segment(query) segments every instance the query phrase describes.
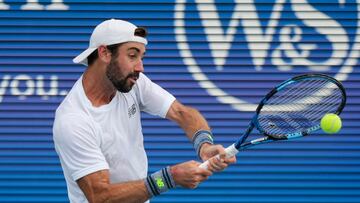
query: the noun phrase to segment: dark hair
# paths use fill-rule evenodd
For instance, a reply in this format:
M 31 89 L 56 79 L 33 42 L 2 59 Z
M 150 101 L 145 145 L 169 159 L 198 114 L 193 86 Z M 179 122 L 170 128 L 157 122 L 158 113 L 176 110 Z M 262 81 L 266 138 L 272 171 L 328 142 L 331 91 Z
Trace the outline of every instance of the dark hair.
M 98 58 L 98 51 L 96 50 L 90 54 L 87 58 L 88 66 L 92 65 Z M 109 45 L 105 47 L 108 49 L 109 49 L 112 55 L 117 56 L 117 48 L 122 44 L 112 44 L 114 45 Z
M 147 37 L 147 30 L 143 27 L 139 27 L 135 29 L 134 34 L 136 36 L 142 37 L 145 38 Z
M 90 54 L 87 58 L 87 60 L 88 66 L 92 65 L 96 60 L 98 57 L 98 51 L 96 50 Z M 147 34 L 147 33 L 146 29 L 142 27 L 135 28 L 134 35 L 137 36 L 141 37 L 146 38 Z M 106 46 L 110 51 L 112 55 L 116 57 L 118 53 L 118 51 L 117 53 L 118 47 L 123 43 L 118 43 L 120 44 L 115 44 Z

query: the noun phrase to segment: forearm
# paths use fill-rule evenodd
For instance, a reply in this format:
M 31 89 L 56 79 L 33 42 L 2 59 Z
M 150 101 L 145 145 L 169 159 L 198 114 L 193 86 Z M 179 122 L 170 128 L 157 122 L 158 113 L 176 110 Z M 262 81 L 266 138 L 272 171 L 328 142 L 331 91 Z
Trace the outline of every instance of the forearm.
M 210 128 L 207 122 L 203 116 L 196 110 L 189 107 L 185 107 L 187 108 L 187 112 L 182 115 L 184 118 L 182 123 L 180 123 L 181 128 L 186 132 L 187 137 L 191 140 L 196 132 L 200 130 L 205 130 L 210 131 Z
M 184 131 L 189 139 L 192 140 L 193 137 L 196 132 L 200 130 L 205 130 L 210 131 L 210 128 L 206 120 L 200 113 L 200 112 L 193 108 L 186 106 L 183 105 L 176 101 L 175 101 L 173 105 L 171 107 L 167 115 L 167 118 L 174 121 L 179 124 L 179 125 Z
M 146 187 L 144 180 L 131 181 L 122 183 L 111 184 L 109 180 L 109 174 L 108 170 L 102 170 L 86 176 L 82 178 L 80 178 L 77 182 L 79 186 L 83 192 L 90 203 L 98 203 L 129 202 L 133 202 L 135 203 L 144 202 L 150 198 L 150 196 Z
M 176 100 L 171 106 L 166 116 L 169 119 L 178 123 L 181 128 L 185 131 L 187 136 L 192 142 L 194 146 L 197 155 L 204 161 L 209 159 L 218 154 L 222 153 L 223 157 L 225 154 L 225 149 L 220 145 L 214 145 L 213 137 L 209 126 L 207 122 L 200 112 L 193 108 L 185 106 L 181 104 Z M 216 158 L 211 163 L 210 169 L 213 171 L 221 171 L 228 165 L 226 164 Z M 228 163 L 234 163 L 236 160 L 234 156 L 231 160 L 224 160 Z
M 150 197 L 144 182 L 145 181 L 141 180 L 139 181 L 134 181 L 118 184 L 111 184 L 110 187 L 110 197 L 106 203 L 116 203 L 120 202 L 137 203 L 142 203 L 148 200 Z

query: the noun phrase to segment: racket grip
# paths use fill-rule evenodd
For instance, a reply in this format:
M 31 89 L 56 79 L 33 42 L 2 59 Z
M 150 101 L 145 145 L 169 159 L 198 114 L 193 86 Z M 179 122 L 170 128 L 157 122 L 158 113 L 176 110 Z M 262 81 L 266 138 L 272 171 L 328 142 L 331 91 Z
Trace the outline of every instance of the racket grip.
M 234 144 L 232 144 L 232 145 L 228 147 L 225 149 L 226 157 L 227 158 L 229 158 L 235 156 L 239 151 L 236 149 Z M 208 162 L 208 160 L 199 165 L 200 168 L 208 169 L 209 160 Z M 214 156 L 218 159 L 220 158 L 220 155 L 218 155 Z

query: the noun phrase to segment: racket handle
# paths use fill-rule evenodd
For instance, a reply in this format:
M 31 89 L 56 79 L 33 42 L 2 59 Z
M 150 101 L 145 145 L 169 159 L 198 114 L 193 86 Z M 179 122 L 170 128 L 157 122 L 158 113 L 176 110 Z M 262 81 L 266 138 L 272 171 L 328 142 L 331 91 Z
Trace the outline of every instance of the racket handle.
M 234 144 L 232 144 L 232 145 L 228 147 L 225 149 L 226 157 L 227 158 L 229 158 L 235 156 L 239 151 L 236 149 Z M 208 160 L 199 165 L 200 168 L 208 169 L 209 160 L 208 162 Z M 218 155 L 214 156 L 218 159 L 220 158 L 220 155 Z

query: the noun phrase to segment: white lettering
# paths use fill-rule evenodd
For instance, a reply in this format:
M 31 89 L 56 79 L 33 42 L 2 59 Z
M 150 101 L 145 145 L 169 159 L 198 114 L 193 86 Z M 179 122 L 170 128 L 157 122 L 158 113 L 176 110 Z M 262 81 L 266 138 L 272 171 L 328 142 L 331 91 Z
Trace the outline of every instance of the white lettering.
M 44 8 L 44 6 L 38 3 L 38 0 L 27 0 L 27 3 L 25 5 L 21 6 L 21 10 L 43 10 Z
M 2 102 L 5 95 L 8 90 L 8 94 L 16 96 L 21 100 L 25 100 L 27 96 L 35 95 L 40 96 L 44 100 L 48 100 L 50 96 L 58 96 L 56 95 L 65 96 L 68 92 L 65 90 L 59 90 L 58 85 L 58 76 L 52 75 L 49 79 L 45 79 L 44 75 L 39 75 L 34 78 L 28 75 L 24 74 L 20 74 L 12 78 L 11 75 L 4 75 L 0 83 L 0 103 Z
M 325 36 L 327 41 L 332 45 L 332 52 L 328 59 L 324 61 L 316 62 L 309 59 L 310 52 L 317 49 L 317 45 L 308 43 L 304 44 L 299 44 L 301 41 L 302 32 L 301 28 L 295 25 L 290 25 L 281 29 L 281 35 L 280 39 L 281 43 L 275 50 L 272 55 L 272 63 L 278 66 L 279 70 L 286 71 L 291 70 L 293 65 L 299 65 L 306 66 L 313 71 L 327 71 L 333 66 L 341 65 L 345 59 L 349 48 L 349 39 L 344 29 L 337 21 L 333 20 L 328 16 L 318 11 L 305 0 L 297 0 L 291 4 L 295 14 L 306 26 L 314 28 L 319 34 Z M 294 43 L 298 43 L 298 50 L 295 48 Z M 287 57 L 285 61 L 283 56 Z M 326 28 L 331 26 L 331 29 Z
M 2 101 L 4 94 L 5 96 L 6 90 L 6 89 L 9 85 L 9 81 L 11 77 L 10 75 L 5 75 L 2 80 L 0 84 L 0 102 Z
M 44 10 L 46 7 L 46 10 L 67 10 L 70 8 L 62 2 L 64 1 L 62 0 L 54 0 L 50 1 L 53 2 L 49 5 L 45 7 L 37 2 L 39 1 L 37 0 L 27 0 L 27 3 L 20 8 L 23 10 Z
M 15 95 L 20 97 L 18 98 L 22 100 L 25 99 L 27 95 L 28 96 L 34 94 L 35 90 L 35 83 L 30 76 L 22 74 L 15 77 L 14 78 L 11 83 L 10 85 L 11 89 L 11 94 Z M 24 81 L 26 85 L 26 87 L 24 88 L 20 88 L 19 85 L 22 82 L 20 81 Z M 21 89 L 25 89 L 26 90 L 21 90 Z
M 6 4 L 5 4 L 3 0 L 0 0 L 0 10 L 9 10 L 10 8 L 10 6 Z
M 52 0 L 52 4 L 51 4 L 47 6 L 46 7 L 47 10 L 69 10 L 69 6 L 65 5 L 63 2 L 63 0 Z
M 174 21 L 175 25 L 175 31 L 177 44 L 183 61 L 187 68 L 199 85 L 207 91 L 209 95 L 216 97 L 219 102 L 230 105 L 235 109 L 242 111 L 254 111 L 257 107 L 257 105 L 229 94 L 219 87 L 205 74 L 197 62 L 194 57 L 187 37 L 186 26 L 186 17 L 185 17 L 187 2 L 186 0 L 176 0 Z M 209 5 L 198 5 L 198 9 L 207 38 L 211 51 L 212 58 L 225 57 L 219 60 L 214 59 L 214 64 L 221 70 L 226 61 L 230 45 L 227 45 L 228 42 L 235 39 L 228 34 L 232 32 L 230 28 L 224 31 L 221 27 L 221 21 L 217 20 L 219 16 L 214 5 L 214 0 L 205 0 L 207 1 L 196 0 L 197 5 L 203 3 Z M 354 67 L 358 63 L 360 46 L 359 44 L 360 40 L 359 33 L 360 29 L 356 29 L 354 44 L 348 49 L 350 43 L 343 44 L 345 49 L 336 49 L 337 51 L 341 50 L 350 51 L 346 59 L 342 59 L 343 63 L 334 78 L 342 81 L 346 80 L 353 71 Z M 287 25 L 280 32 L 284 35 L 280 42 L 290 41 L 294 44 L 286 44 L 291 46 L 300 45 L 298 48 L 298 53 L 294 52 L 289 52 L 290 55 L 295 54 L 309 60 L 311 58 L 305 56 L 309 55 L 311 51 L 317 48 L 314 44 L 309 43 L 305 44 L 294 43 L 301 40 L 302 30 L 293 25 Z M 277 0 L 274 5 L 267 28 L 263 32 L 254 26 L 248 27 L 246 32 L 243 32 L 247 35 L 252 35 L 257 32 L 265 35 L 260 35 L 260 39 L 272 40 L 275 30 L 278 31 L 279 27 L 278 20 L 283 8 L 284 1 Z M 324 26 L 321 24 L 318 26 L 311 25 L 311 22 L 304 22 L 305 25 L 314 29 L 323 36 L 327 37 L 327 43 L 333 45 L 333 37 L 329 40 L 328 36 L 332 37 L 333 26 L 331 23 L 336 22 L 331 20 L 324 14 L 319 12 L 309 5 L 306 5 L 306 9 L 312 9 L 317 15 L 325 17 L 326 25 Z M 252 43 L 251 55 L 255 61 L 254 64 L 258 66 L 258 69 L 265 64 L 265 58 L 261 56 L 269 57 L 269 40 L 264 43 L 260 41 L 257 43 L 247 42 Z M 294 14 L 302 20 L 309 20 L 312 18 L 301 15 L 307 15 L 307 12 Z M 208 27 L 219 27 L 213 30 L 219 35 L 212 38 L 212 30 L 207 30 Z M 344 33 L 342 28 L 337 23 L 335 30 L 341 35 Z M 238 25 L 239 22 L 234 19 L 234 12 L 229 25 Z M 290 64 L 284 63 L 282 68 L 291 68 Z M 339 5 L 344 6 L 346 0 L 339 0 Z M 209 21 L 204 20 L 202 15 L 209 15 Z M 248 12 L 239 10 L 240 6 L 236 6 L 235 12 Z M 265 47 L 267 49 L 259 54 L 258 49 L 264 50 Z M 253 23 L 258 22 L 258 18 L 254 18 Z M 360 6 L 356 6 L 357 14 L 360 8 Z M 211 16 L 205 12 L 216 13 Z M 223 49 L 226 51 L 213 51 L 217 49 Z M 300 9 L 295 8 L 291 8 L 295 12 Z M 298 36 L 287 35 L 290 32 Z M 209 39 L 217 39 L 217 42 L 213 42 Z M 355 28 L 359 27 L 358 19 Z M 285 1 L 290 5 L 295 3 Z M 305 4 L 298 3 L 299 7 Z M 313 22 L 321 23 L 323 20 Z M 349 40 L 346 36 L 343 40 Z M 333 52 L 332 56 L 336 57 Z M 252 22 L 250 18 L 248 22 Z M 246 39 L 250 39 L 248 36 Z M 283 44 L 280 46 L 286 46 Z M 339 63 L 339 61 L 334 62 Z
M 43 99 L 47 99 L 49 95 L 50 96 L 54 96 L 58 94 L 58 77 L 56 76 L 51 76 L 50 81 L 50 88 L 46 91 L 44 86 L 44 76 L 40 75 L 38 77 L 37 75 L 36 87 L 37 87 L 36 91 L 37 95 L 42 96 Z
M 259 71 L 264 64 L 266 56 L 270 47 L 270 42 L 272 41 L 280 16 L 285 0 L 277 0 L 273 8 L 269 23 L 265 31 L 262 30 L 258 14 L 257 13 L 254 0 L 236 0 L 236 5 L 227 30 L 225 31 L 222 29 L 221 24 L 214 0 L 208 0 L 205 5 L 202 0 L 196 0 L 198 9 L 211 51 L 212 57 L 218 70 L 222 70 L 224 65 L 236 33 L 237 28 L 241 18 L 245 34 L 253 61 L 256 68 Z

